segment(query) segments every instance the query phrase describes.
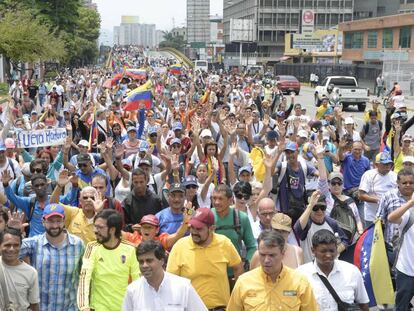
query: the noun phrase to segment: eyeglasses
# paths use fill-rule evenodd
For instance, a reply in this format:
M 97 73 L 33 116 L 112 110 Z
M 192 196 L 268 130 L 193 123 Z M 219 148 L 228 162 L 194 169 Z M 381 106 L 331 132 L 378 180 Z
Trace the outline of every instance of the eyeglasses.
M 96 198 L 93 196 L 82 196 L 83 201 L 84 200 L 88 200 L 89 199 L 93 200 Z
M 35 168 L 34 170 L 33 168 L 33 173 L 43 173 L 43 169 L 39 168 Z
M 317 212 L 319 210 L 324 211 L 326 210 L 326 206 L 322 205 L 318 205 L 314 206 L 312 210 L 315 212 Z
M 266 218 L 267 217 L 273 217 L 275 214 L 275 212 L 268 212 L 266 213 L 260 213 L 260 216 L 262 216 Z
M 339 186 L 343 185 L 343 183 L 339 181 L 338 182 L 334 182 L 334 181 L 330 183 L 332 186 Z
M 243 200 L 241 199 L 248 200 L 249 200 L 251 196 L 249 194 L 237 193 L 235 195 L 236 199 Z

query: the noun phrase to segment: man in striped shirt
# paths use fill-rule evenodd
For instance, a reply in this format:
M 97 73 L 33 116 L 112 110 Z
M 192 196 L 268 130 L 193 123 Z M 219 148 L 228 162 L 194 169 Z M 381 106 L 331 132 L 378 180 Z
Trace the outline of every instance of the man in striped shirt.
M 115 311 L 121 309 L 124 297 L 129 283 L 137 279 L 140 275 L 139 267 L 135 252 L 135 247 L 131 244 L 121 239 L 122 217 L 118 212 L 112 209 L 105 209 L 98 213 L 94 218 L 95 232 L 97 241 L 88 243 L 83 260 L 78 292 L 77 298 L 79 310 Z
M 67 233 L 64 228 L 64 207 L 59 204 L 48 204 L 43 211 L 43 224 L 45 228 L 45 233 L 28 238 L 23 240 L 20 252 L 20 258 L 24 258 L 28 257 L 32 266 L 38 271 L 38 275 L 40 294 L 40 303 L 39 310 L 70 311 L 74 311 L 78 310 L 76 302 L 76 294 L 79 276 L 81 261 L 84 251 L 84 245 L 81 239 L 74 235 Z

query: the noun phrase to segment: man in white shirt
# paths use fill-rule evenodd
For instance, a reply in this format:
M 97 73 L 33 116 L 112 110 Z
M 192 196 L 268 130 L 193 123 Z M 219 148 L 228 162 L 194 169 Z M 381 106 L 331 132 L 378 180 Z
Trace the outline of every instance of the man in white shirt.
M 158 241 L 150 240 L 141 243 L 137 249 L 137 256 L 141 272 L 143 276 L 129 285 L 123 302 L 122 311 L 155 311 L 174 310 L 203 311 L 207 309 L 188 279 L 166 272 L 163 269 L 166 259 L 165 250 Z
M 390 169 L 392 169 L 393 161 L 390 154 L 386 152 L 382 152 L 376 156 L 376 168 L 366 171 L 362 176 L 359 188 L 359 200 L 364 203 L 364 215 L 365 225 L 368 226 L 375 220 L 380 200 L 383 195 L 390 190 L 397 188 L 397 174 Z

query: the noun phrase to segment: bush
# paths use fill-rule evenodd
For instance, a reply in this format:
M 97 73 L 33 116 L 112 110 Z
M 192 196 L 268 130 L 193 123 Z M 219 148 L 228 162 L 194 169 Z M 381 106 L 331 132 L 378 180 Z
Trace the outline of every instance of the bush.
M 8 83 L 0 83 L 0 95 L 7 95 L 8 93 L 9 87 Z

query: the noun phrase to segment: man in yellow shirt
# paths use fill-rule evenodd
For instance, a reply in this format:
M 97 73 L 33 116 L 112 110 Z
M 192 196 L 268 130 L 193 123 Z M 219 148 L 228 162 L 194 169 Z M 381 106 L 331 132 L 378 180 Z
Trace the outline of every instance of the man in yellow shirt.
M 77 296 L 78 308 L 82 311 L 86 310 L 107 311 L 112 311 L 121 310 L 122 305 L 128 284 L 133 281 L 139 278 L 140 272 L 135 252 L 135 247 L 121 239 L 122 216 L 118 212 L 112 209 L 104 209 L 95 216 L 94 221 L 95 231 L 97 242 L 91 242 L 88 244 L 84 254 Z
M 315 118 L 316 120 L 320 120 L 324 118 L 325 114 L 329 111 L 332 111 L 332 107 L 330 107 L 329 103 L 329 99 L 327 98 L 323 98 L 321 102 L 321 104 L 316 110 L 316 114 Z
M 193 286 L 203 301 L 207 308 L 217 310 L 225 310 L 230 296 L 230 289 L 227 274 L 227 268 L 230 267 L 234 269 L 234 274 L 236 279 L 243 271 L 242 261 L 237 251 L 230 240 L 226 237 L 222 235 L 214 233 L 214 215 L 209 208 L 199 208 L 189 222 L 191 236 L 185 237 L 179 240 L 174 246 L 169 256 L 167 267 L 168 272 L 190 279 Z
M 319 310 L 318 305 L 316 301 L 310 284 L 305 276 L 296 271 L 282 264 L 285 247 L 285 241 L 282 235 L 275 231 L 263 231 L 258 238 L 258 249 L 261 266 L 242 275 L 238 280 L 232 293 L 226 311 L 236 311 L 243 310 L 247 311 L 288 310 L 298 310 L 315 311 Z

